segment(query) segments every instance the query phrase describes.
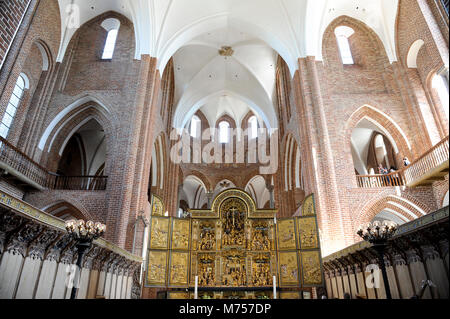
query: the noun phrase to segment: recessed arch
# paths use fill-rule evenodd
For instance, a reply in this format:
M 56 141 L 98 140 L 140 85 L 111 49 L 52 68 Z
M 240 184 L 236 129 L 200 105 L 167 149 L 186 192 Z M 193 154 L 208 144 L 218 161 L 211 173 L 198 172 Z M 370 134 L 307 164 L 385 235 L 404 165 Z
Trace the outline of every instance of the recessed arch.
M 53 60 L 51 52 L 47 44 L 42 40 L 36 40 L 34 43 L 39 50 L 41 54 L 42 60 L 42 71 L 49 71 L 52 67 L 52 62 Z
M 363 105 L 353 112 L 346 124 L 346 130 L 345 139 L 349 142 L 345 145 L 349 145 L 354 127 L 365 118 L 375 124 L 384 134 L 392 140 L 396 153 L 402 152 L 410 157 L 412 148 L 410 143 L 405 133 L 395 121 L 385 113 L 374 107 L 369 105 Z
M 360 15 L 355 12 L 351 12 L 349 11 L 338 16 L 334 14 L 330 15 L 319 22 L 321 24 L 318 39 L 317 55 L 318 59 L 322 59 L 324 38 L 329 29 L 333 28 L 337 25 L 342 23 L 344 25 L 348 23 L 363 29 L 370 33 L 375 38 L 377 43 L 384 52 L 391 63 L 397 61 L 397 53 L 395 49 L 395 31 L 396 13 L 398 9 L 398 3 L 392 5 L 393 13 L 389 18 L 382 17 L 374 18 L 369 18 L 369 15 Z
M 422 39 L 418 39 L 420 40 L 417 40 L 411 45 L 407 55 L 406 62 L 408 68 L 417 68 L 417 58 L 420 50 L 423 46 L 424 45 L 424 41 Z
M 56 115 L 47 127 L 44 132 L 39 142 L 38 147 L 41 151 L 43 151 L 53 131 L 61 124 L 60 122 L 73 111 L 77 110 L 76 114 L 72 114 L 71 117 L 72 118 L 84 110 L 84 108 L 92 106 L 108 118 L 112 115 L 111 114 L 107 106 L 97 98 L 93 96 L 87 95 L 78 99 L 74 102 L 66 107 Z M 68 122 L 68 119 L 63 125 Z M 77 109 L 81 107 L 78 111 Z M 47 152 L 51 149 L 49 148 Z

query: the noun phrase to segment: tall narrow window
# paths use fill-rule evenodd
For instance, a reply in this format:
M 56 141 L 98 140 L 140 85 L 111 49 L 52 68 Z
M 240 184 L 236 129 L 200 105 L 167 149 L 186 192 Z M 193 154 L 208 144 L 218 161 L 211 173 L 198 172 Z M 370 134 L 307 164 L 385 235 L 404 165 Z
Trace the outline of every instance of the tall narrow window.
M 252 116 L 248 121 L 248 125 L 249 133 L 250 138 L 253 139 L 257 137 L 258 133 L 258 122 L 256 116 Z
M 110 32 L 109 30 L 102 57 L 102 59 L 112 59 L 114 51 L 118 33 L 118 30 L 111 30 Z
M 200 137 L 201 127 L 201 123 L 200 119 L 196 116 L 193 116 L 192 120 L 191 121 L 190 133 L 191 137 L 195 138 Z
M 113 58 L 115 48 L 119 29 L 120 27 L 120 21 L 114 18 L 111 18 L 104 20 L 101 25 L 108 33 L 103 51 L 102 58 L 104 60 L 109 60 Z
M 436 91 L 439 98 L 447 119 L 449 119 L 449 111 L 448 107 L 449 103 L 449 89 L 448 84 L 446 80 L 442 75 L 437 74 L 433 76 L 432 82 L 432 86 Z
M 230 126 L 228 122 L 224 121 L 219 124 L 219 142 L 222 143 L 228 143 L 229 141 L 229 130 Z
M 0 125 L 0 135 L 5 139 L 8 135 L 11 127 L 18 108 L 20 104 L 24 92 L 27 87 L 28 80 L 24 74 L 20 74 L 18 78 L 12 94 L 7 106 L 6 111 L 3 117 L 2 121 Z
M 340 53 L 342 61 L 342 63 L 346 65 L 350 65 L 354 64 L 354 60 L 353 59 L 349 41 L 349 37 L 353 35 L 355 31 L 351 28 L 346 26 L 340 26 L 335 29 L 335 35 L 336 35 Z

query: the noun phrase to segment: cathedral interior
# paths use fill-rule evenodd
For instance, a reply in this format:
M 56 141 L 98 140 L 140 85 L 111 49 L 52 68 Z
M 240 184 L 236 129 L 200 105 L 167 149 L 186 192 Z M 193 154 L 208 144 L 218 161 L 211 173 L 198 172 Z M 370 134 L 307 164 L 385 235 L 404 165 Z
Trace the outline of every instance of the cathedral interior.
M 443 0 L 83 0 L 0 0 L 0 299 L 449 299 L 449 1 Z

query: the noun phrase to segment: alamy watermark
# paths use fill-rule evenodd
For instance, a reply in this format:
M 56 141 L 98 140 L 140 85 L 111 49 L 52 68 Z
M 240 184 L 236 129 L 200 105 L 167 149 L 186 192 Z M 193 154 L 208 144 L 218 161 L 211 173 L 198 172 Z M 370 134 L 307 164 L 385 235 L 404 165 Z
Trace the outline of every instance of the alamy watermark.
M 278 168 L 279 138 L 278 129 L 259 129 L 255 132 L 248 129 L 244 130 L 239 128 L 235 129 L 229 129 L 225 132 L 222 130 L 211 128 L 203 131 L 198 138 L 193 138 L 189 132 L 185 129 L 173 129 L 170 135 L 170 139 L 175 142 L 171 149 L 170 154 L 171 161 L 176 164 L 260 164 L 260 174 L 264 175 L 268 175 L 276 173 Z
M 381 280 L 381 271 L 377 264 L 369 264 L 366 268 L 365 273 L 370 273 L 366 278 L 366 287 L 370 289 L 374 289 L 372 288 L 378 289 L 382 286 L 380 286 Z

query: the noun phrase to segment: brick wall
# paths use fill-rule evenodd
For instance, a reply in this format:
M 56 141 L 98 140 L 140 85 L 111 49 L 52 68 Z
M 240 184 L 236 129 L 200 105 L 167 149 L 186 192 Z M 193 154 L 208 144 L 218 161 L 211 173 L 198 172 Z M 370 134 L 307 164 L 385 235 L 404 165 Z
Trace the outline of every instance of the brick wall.
M 16 33 L 27 7 L 31 0 L 8 0 L 6 1 L 1 1 L 0 4 L 0 69 Z

